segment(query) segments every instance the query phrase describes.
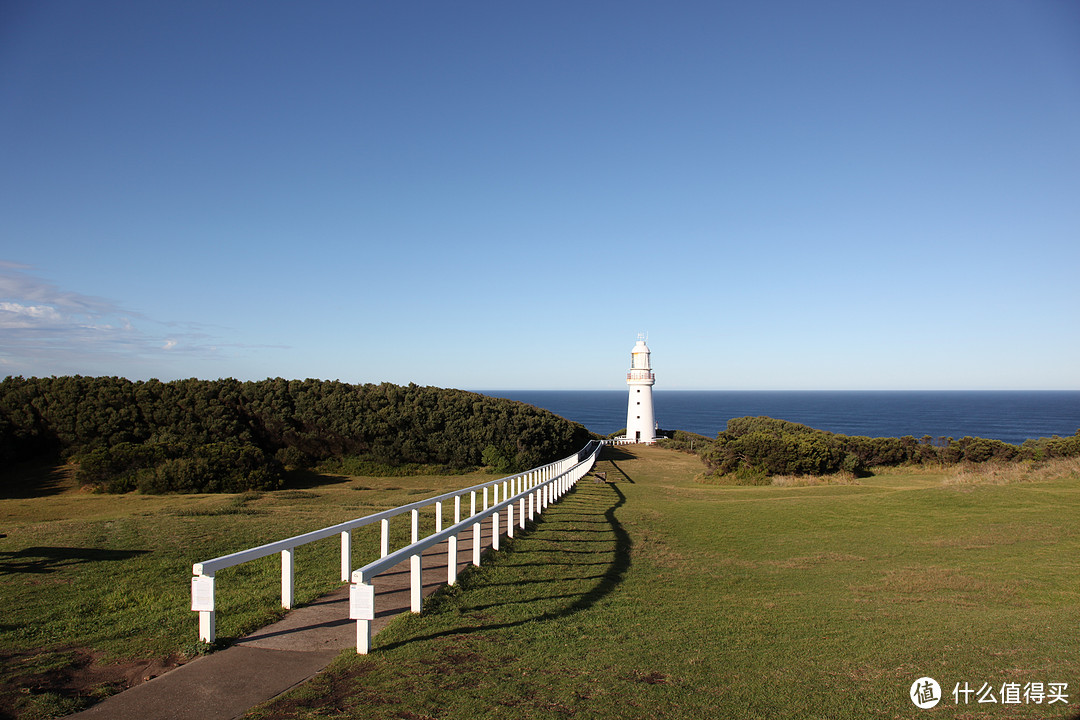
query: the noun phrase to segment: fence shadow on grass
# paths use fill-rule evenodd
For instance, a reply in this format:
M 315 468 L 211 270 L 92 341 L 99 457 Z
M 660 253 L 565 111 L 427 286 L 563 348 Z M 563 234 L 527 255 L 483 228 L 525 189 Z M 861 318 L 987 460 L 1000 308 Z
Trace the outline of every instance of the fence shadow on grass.
M 606 478 L 610 481 L 615 481 L 624 480 L 632 484 L 636 482 L 614 461 L 619 460 L 628 460 L 635 459 L 634 455 L 622 449 L 618 446 L 605 446 L 602 450 L 597 463 L 592 472 L 595 476 L 596 471 L 601 465 L 606 463 L 614 472 L 613 476 Z
M 607 445 L 602 450 L 598 460 L 625 460 L 634 459 L 636 456 L 628 452 L 618 445 Z
M 558 565 L 575 567 L 590 566 L 586 576 L 549 578 L 550 592 L 526 599 L 510 598 L 504 601 L 470 606 L 461 609 L 469 613 L 528 602 L 563 600 L 571 601 L 560 608 L 517 621 L 500 623 L 496 622 L 466 627 L 457 627 L 423 635 L 413 635 L 402 640 L 376 646 L 381 650 L 389 650 L 409 643 L 471 633 L 513 628 L 536 622 L 558 620 L 588 609 L 613 592 L 624 579 L 631 564 L 633 542 L 630 536 L 616 516 L 617 510 L 625 504 L 626 498 L 617 485 L 608 483 L 602 489 L 614 496 L 614 502 L 604 510 L 603 515 L 613 537 L 614 548 L 609 562 L 565 562 Z M 567 594 L 561 583 L 596 579 L 595 584 L 585 592 Z M 549 516 L 533 530 L 532 537 L 539 540 L 545 532 L 560 532 L 551 525 L 559 522 L 559 518 Z M 477 586 L 488 586 L 478 575 L 484 568 L 471 568 L 460 577 L 464 591 L 475 576 Z M 510 563 L 503 568 L 550 567 L 547 563 Z M 443 598 L 438 597 L 448 589 L 444 588 L 428 599 L 430 609 L 438 608 Z M 517 587 L 527 584 L 543 585 L 540 581 L 531 580 L 518 583 L 501 583 Z M 511 559 L 520 542 L 516 541 L 507 550 L 507 556 Z M 555 555 L 565 552 L 581 553 L 573 550 L 550 550 Z M 605 566 L 603 572 L 598 572 L 597 565 Z M 572 499 L 579 490 L 565 498 Z

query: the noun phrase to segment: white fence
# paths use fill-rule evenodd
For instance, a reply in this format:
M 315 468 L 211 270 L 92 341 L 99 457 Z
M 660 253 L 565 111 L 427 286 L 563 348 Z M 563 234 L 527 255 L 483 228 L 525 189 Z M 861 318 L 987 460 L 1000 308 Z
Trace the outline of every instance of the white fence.
M 523 530 L 527 522 L 564 494 L 591 469 L 604 443 L 593 441 L 575 454 L 541 467 L 282 540 L 192 565 L 192 611 L 199 612 L 199 636 L 202 641 L 213 642 L 216 635 L 215 572 L 277 553 L 281 553 L 281 605 L 287 609 L 292 608 L 295 570 L 294 553 L 298 546 L 340 534 L 341 544 L 341 581 L 352 581 L 350 597 L 350 618 L 357 620 L 357 651 L 366 654 L 370 647 L 370 622 L 374 617 L 374 589 L 370 582 L 374 577 L 407 558 L 411 558 L 411 606 L 413 612 L 421 612 L 420 568 L 423 551 L 445 540 L 448 544 L 447 583 L 456 583 L 457 535 L 473 527 L 473 565 L 480 565 L 481 524 L 487 517 L 492 519 L 492 548 L 499 550 L 500 522 L 505 511 L 507 536 L 513 537 L 517 505 L 517 523 Z M 377 522 L 381 525 L 380 558 L 352 573 L 352 531 Z M 411 544 L 391 553 L 389 549 L 389 519 L 407 512 L 411 514 Z M 419 511 L 434 505 L 435 531 L 424 538 L 419 538 Z M 443 530 L 443 502 L 454 501 L 454 525 Z M 470 515 L 462 521 L 462 496 L 470 496 Z M 478 493 L 482 494 L 482 509 L 477 509 Z

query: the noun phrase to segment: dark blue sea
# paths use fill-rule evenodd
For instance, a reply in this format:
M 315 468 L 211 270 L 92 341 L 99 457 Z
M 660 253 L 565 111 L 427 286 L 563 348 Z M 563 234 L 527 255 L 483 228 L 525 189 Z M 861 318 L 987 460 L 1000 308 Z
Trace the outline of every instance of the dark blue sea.
M 906 391 L 884 392 L 842 391 L 667 391 L 654 391 L 655 417 L 662 429 L 689 431 L 711 437 L 724 429 L 729 418 L 762 415 L 795 422 L 840 434 L 876 437 L 983 437 L 1018 444 L 1029 438 L 1074 435 L 1080 428 L 1080 391 Z M 487 395 L 522 401 L 551 411 L 604 436 L 626 427 L 627 391 L 611 391 L 482 391 Z

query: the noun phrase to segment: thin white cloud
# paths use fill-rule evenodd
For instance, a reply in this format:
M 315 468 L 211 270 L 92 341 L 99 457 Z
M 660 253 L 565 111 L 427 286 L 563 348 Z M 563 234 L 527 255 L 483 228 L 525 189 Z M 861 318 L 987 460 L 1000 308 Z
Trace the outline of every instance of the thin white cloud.
M 25 272 L 31 268 L 14 263 L 0 261 L 0 298 L 20 304 L 24 303 L 37 307 L 50 307 L 64 312 L 97 316 L 114 314 L 120 310 L 114 303 L 106 299 L 63 290 L 54 284 Z
M 0 303 L 0 329 L 9 328 L 29 328 L 37 326 L 56 325 L 63 322 L 63 316 L 53 307 L 46 305 L 23 305 L 19 303 L 5 301 Z
M 44 375 L 55 374 L 115 374 L 133 376 L 190 376 L 190 362 L 207 362 L 219 369 L 230 361 L 229 352 L 289 348 L 277 345 L 256 345 L 222 342 L 222 337 L 231 333 L 230 329 L 186 321 L 161 321 L 122 307 L 112 300 L 69 291 L 33 274 L 34 268 L 0 259 L 0 367 L 4 374 Z
M 214 356 L 219 354 L 205 342 L 211 338 L 192 324 L 185 322 L 186 330 L 179 333 L 172 327 L 125 308 L 110 300 L 69 291 L 30 273 L 31 268 L 14 262 L 0 260 L 0 366 L 6 370 L 35 375 L 103 372 L 123 374 L 134 364 L 145 366 L 165 362 L 163 351 L 184 352 L 190 355 Z

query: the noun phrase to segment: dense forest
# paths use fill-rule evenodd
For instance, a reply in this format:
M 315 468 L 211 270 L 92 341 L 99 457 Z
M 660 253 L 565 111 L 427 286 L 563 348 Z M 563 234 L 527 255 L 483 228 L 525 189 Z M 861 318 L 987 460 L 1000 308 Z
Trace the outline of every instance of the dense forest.
M 736 480 L 749 483 L 762 482 L 775 475 L 822 475 L 845 471 L 857 476 L 866 475 L 871 467 L 928 464 L 980 463 L 992 460 L 1020 460 L 1035 461 L 1059 457 L 1080 457 L 1080 430 L 1074 436 L 1029 440 L 1018 446 L 991 439 L 966 437 L 960 439 L 923 437 L 879 438 L 840 435 L 792 422 L 765 417 L 744 417 L 730 420 L 725 430 L 714 439 L 677 431 L 672 439 L 660 441 L 664 446 L 693 451 L 701 456 L 712 475 L 732 475 Z
M 232 379 L 133 382 L 122 378 L 73 376 L 42 378 L 9 377 L 0 382 L 0 464 L 47 457 L 68 458 L 79 464 L 79 481 L 107 491 L 180 492 L 230 492 L 281 487 L 284 466 L 302 467 L 329 460 L 358 459 L 380 466 L 434 465 L 453 470 L 485 465 L 508 472 L 536 466 L 579 450 L 592 436 L 583 426 L 523 403 L 458 390 L 387 384 L 352 385 L 335 381 L 271 379 L 247 383 Z

